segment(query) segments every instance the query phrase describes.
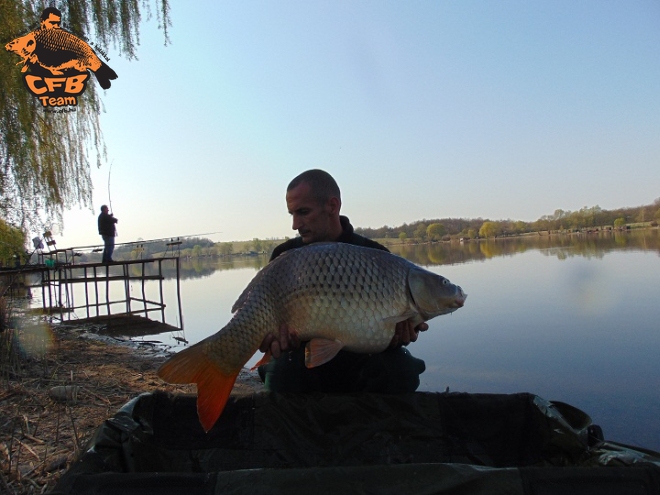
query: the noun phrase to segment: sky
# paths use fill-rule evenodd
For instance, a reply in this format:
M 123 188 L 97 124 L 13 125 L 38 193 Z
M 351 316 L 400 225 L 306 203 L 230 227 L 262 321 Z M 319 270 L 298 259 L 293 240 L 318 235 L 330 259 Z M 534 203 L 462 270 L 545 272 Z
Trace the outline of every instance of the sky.
M 95 221 L 102 204 L 110 204 L 119 222 L 117 243 L 204 234 L 216 242 L 292 237 L 291 222 L 284 195 L 290 179 L 309 168 L 322 168 L 334 176 L 342 190 L 342 211 L 356 227 L 378 227 L 444 217 L 535 220 L 558 209 L 574 211 L 588 205 L 609 209 L 653 203 L 660 193 L 660 3 L 655 0 L 365 1 L 195 1 L 171 0 L 170 44 L 166 47 L 155 17 L 143 20 L 137 60 L 128 61 L 110 47 L 108 64 L 120 75 L 109 90 L 99 90 L 105 111 L 100 118 L 108 155 L 107 163 L 93 171 L 93 210 L 66 211 L 58 248 L 100 244 Z

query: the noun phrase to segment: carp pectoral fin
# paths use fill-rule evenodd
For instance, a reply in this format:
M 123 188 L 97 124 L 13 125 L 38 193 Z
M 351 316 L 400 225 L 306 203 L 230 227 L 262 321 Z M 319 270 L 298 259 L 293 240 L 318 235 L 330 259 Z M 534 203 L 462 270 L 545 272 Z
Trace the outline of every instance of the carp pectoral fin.
M 249 369 L 253 371 L 258 368 L 258 367 L 266 364 L 270 362 L 272 355 L 270 350 L 268 350 L 254 366 Z
M 332 340 L 319 338 L 315 338 L 308 342 L 305 348 L 305 366 L 308 368 L 319 366 L 329 361 L 337 355 L 337 353 L 345 346 L 340 340 Z
M 160 378 L 167 382 L 180 384 L 191 383 L 196 383 L 198 394 L 197 403 L 198 417 L 206 433 L 211 429 L 221 414 L 225 406 L 236 379 L 240 370 L 233 374 L 228 375 L 222 372 L 205 354 L 202 346 L 192 346 L 169 359 L 159 368 L 157 373 Z

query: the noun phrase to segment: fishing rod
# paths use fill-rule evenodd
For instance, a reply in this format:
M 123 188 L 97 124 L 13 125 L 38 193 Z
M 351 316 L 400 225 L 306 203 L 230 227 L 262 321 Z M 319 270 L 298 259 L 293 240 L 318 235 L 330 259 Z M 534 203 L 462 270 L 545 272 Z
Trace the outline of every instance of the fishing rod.
M 216 232 L 204 233 L 194 234 L 179 236 L 171 236 L 163 238 L 147 240 L 139 241 L 128 242 L 122 244 L 149 243 L 158 242 L 167 240 L 182 239 L 193 237 L 198 237 L 208 235 L 212 235 L 222 233 L 222 231 L 218 231 Z
M 163 238 L 145 240 L 122 242 L 124 243 L 116 243 L 115 246 L 129 245 L 136 244 L 146 244 L 164 241 L 172 241 L 175 239 L 184 239 L 193 237 L 197 237 L 222 233 L 222 231 L 216 231 L 218 232 L 203 233 L 186 235 L 178 236 L 171 236 Z M 74 247 L 69 249 L 80 249 L 95 248 L 103 245 L 101 244 L 94 244 L 96 245 L 80 246 Z
M 114 163 L 114 159 L 112 161 L 109 168 L 108 177 L 108 197 L 110 216 L 113 216 L 113 210 L 111 196 L 111 188 L 110 190 L 111 182 L 111 175 L 112 167 Z M 116 226 L 116 219 L 115 221 L 114 229 L 115 231 L 115 236 L 119 234 L 118 233 Z
M 108 180 L 108 196 L 110 213 L 112 214 L 113 212 L 111 197 L 111 192 L 110 188 L 111 182 L 111 173 L 112 167 L 114 163 L 114 159 L 109 167 Z

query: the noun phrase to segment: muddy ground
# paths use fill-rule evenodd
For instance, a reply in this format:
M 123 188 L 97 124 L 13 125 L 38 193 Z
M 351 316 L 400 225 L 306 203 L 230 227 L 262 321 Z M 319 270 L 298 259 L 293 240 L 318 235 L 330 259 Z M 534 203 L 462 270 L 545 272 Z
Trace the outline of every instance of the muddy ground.
M 47 328 L 36 338 L 33 332 L 18 332 L 20 344 L 15 344 L 11 356 L 6 353 L 0 360 L 2 367 L 0 390 L 0 493 L 15 494 L 45 493 L 52 489 L 58 480 L 84 448 L 98 426 L 137 394 L 157 390 L 193 394 L 196 388 L 192 385 L 179 386 L 166 384 L 156 376 L 155 370 L 167 357 L 167 353 L 151 344 L 125 345 L 112 338 L 96 339 L 97 328 L 59 325 Z M 253 373 L 244 373 L 237 382 L 235 393 L 249 393 L 260 388 L 260 383 Z

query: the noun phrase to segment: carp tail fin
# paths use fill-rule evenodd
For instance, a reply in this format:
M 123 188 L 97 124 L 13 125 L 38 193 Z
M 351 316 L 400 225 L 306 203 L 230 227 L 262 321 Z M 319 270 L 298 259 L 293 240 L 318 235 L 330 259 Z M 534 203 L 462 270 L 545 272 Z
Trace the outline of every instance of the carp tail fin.
M 160 378 L 169 383 L 181 384 L 190 383 L 196 383 L 198 395 L 197 400 L 197 409 L 200 422 L 206 433 L 211 429 L 223 411 L 240 369 L 233 374 L 223 373 L 206 355 L 202 346 L 196 345 L 178 353 L 167 361 L 159 368 L 157 373 Z
M 111 80 L 117 79 L 117 73 L 106 64 L 101 61 L 101 65 L 94 73 L 99 83 L 103 89 L 109 89 L 111 85 Z
M 225 375 L 215 366 L 213 365 L 207 369 L 207 374 L 197 382 L 198 394 L 197 405 L 198 415 L 203 428 L 207 432 L 211 429 L 218 419 L 224 409 L 239 372 L 232 375 Z

